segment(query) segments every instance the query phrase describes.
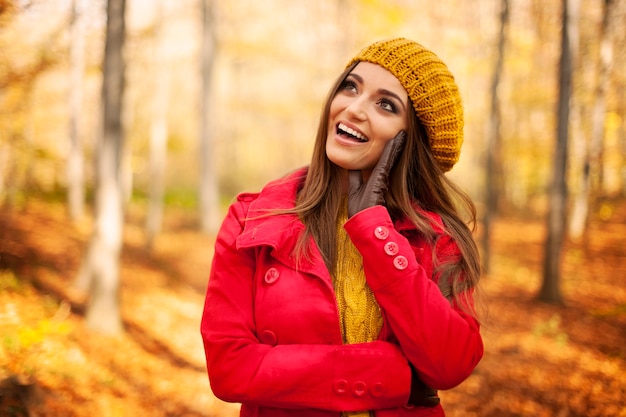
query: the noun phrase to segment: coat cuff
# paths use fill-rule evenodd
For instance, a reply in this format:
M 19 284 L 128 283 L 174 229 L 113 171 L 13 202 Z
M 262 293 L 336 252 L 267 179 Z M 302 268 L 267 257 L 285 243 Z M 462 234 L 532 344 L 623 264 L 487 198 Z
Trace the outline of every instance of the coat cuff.
M 400 279 L 415 272 L 420 267 L 413 251 L 407 239 L 396 230 L 388 212 L 384 206 L 377 205 L 364 210 L 353 216 L 345 223 L 344 227 L 350 238 L 363 257 L 366 271 L 373 272 L 367 275 L 368 283 L 374 292 L 396 279 Z
M 377 342 L 371 342 L 338 348 L 333 355 L 332 400 L 335 404 L 333 408 L 349 411 L 398 407 L 406 403 L 410 393 L 411 381 L 411 374 L 408 362 L 398 347 L 389 343 Z

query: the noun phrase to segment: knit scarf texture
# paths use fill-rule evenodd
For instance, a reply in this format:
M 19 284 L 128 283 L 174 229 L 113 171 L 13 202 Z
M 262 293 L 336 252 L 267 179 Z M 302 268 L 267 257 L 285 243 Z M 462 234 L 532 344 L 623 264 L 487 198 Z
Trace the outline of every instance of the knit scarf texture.
M 343 226 L 348 219 L 347 199 L 345 199 L 338 216 L 336 225 L 337 259 L 333 281 L 339 313 L 341 330 L 344 344 L 351 344 L 375 341 L 378 337 L 383 323 L 382 314 L 372 291 L 367 283 L 364 272 L 362 256 L 353 244 Z M 343 412 L 341 417 L 369 417 L 374 415 L 369 410 L 359 412 Z

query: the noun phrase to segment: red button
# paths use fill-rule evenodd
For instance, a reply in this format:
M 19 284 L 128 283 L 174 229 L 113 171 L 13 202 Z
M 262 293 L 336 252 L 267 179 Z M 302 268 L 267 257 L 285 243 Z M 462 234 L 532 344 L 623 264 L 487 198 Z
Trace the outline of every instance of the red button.
M 335 393 L 341 395 L 345 394 L 348 390 L 348 381 L 344 379 L 340 379 L 335 381 L 334 385 L 334 389 Z
M 352 388 L 352 392 L 355 397 L 361 397 L 366 393 L 367 387 L 366 383 L 362 381 L 357 381 L 353 384 Z
M 408 262 L 407 258 L 401 255 L 399 255 L 394 259 L 393 263 L 395 268 L 399 270 L 403 270 L 407 268 L 408 266 Z
M 375 228 L 374 233 L 375 237 L 381 240 L 383 240 L 387 238 L 389 234 L 389 230 L 385 227 L 383 226 L 379 226 Z
M 399 249 L 398 245 L 394 242 L 390 242 L 392 241 L 388 242 L 384 245 L 384 250 L 387 255 L 393 256 L 397 254 L 399 250 Z
M 277 344 L 277 337 L 275 333 L 273 331 L 269 330 L 265 330 L 260 334 L 259 338 L 260 342 L 267 345 L 274 346 Z
M 376 382 L 370 389 L 370 394 L 371 396 L 376 398 L 380 397 L 384 394 L 385 390 L 384 386 L 382 382 Z
M 278 279 L 280 274 L 278 270 L 277 269 L 272 267 L 273 268 L 268 269 L 264 277 L 265 282 L 268 284 L 272 284 Z

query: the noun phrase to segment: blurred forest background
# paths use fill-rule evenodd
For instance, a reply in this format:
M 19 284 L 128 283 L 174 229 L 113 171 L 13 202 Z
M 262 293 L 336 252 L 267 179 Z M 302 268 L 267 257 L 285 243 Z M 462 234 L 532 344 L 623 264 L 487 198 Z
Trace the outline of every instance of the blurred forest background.
M 479 212 L 477 234 L 485 260 L 484 293 L 489 314 L 485 320 L 486 357 L 463 385 L 441 395 L 450 416 L 626 416 L 626 47 L 626 0 L 125 0 L 0 0 L 0 416 L 234 416 L 237 408 L 214 399 L 208 385 L 198 327 L 216 230 L 228 204 L 238 192 L 257 190 L 266 182 L 309 162 L 321 106 L 332 82 L 359 48 L 381 38 L 404 36 L 418 41 L 437 53 L 454 73 L 464 100 L 466 127 L 461 159 L 450 174 L 475 199 Z

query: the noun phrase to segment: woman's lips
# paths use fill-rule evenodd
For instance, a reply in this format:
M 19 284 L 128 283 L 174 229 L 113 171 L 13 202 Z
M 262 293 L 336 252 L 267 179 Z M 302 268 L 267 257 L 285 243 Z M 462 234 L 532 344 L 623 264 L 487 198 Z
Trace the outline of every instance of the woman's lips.
M 352 128 L 341 122 L 337 124 L 336 132 L 340 137 L 363 143 L 368 141 L 367 137 L 360 132 Z

